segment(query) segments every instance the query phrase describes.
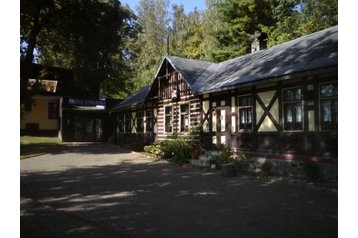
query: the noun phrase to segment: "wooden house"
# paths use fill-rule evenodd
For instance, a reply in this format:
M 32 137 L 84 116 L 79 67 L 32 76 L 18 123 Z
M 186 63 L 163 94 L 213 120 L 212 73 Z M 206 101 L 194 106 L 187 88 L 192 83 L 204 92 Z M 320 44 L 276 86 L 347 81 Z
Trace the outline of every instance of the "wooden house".
M 336 164 L 338 153 L 338 27 L 336 26 L 266 49 L 263 42 L 253 43 L 253 53 L 219 63 L 215 63 L 167 55 L 162 60 L 153 82 L 111 109 L 111 114 L 116 118 L 116 136 L 119 144 L 144 146 L 158 140 L 163 140 L 173 133 L 186 133 L 193 126 L 202 126 L 202 141 L 206 148 L 222 144 L 233 151 L 244 151 L 254 157 L 271 158 L 286 160 L 313 160 Z M 261 34 L 256 41 L 265 41 Z

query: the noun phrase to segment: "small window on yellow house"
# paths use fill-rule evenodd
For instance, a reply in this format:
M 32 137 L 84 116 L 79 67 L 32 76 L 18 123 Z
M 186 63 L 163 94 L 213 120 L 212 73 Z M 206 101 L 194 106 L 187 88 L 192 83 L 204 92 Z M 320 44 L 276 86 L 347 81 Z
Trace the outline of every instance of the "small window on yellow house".
M 58 104 L 57 102 L 49 102 L 48 105 L 48 119 L 57 119 L 59 115 L 59 111 Z

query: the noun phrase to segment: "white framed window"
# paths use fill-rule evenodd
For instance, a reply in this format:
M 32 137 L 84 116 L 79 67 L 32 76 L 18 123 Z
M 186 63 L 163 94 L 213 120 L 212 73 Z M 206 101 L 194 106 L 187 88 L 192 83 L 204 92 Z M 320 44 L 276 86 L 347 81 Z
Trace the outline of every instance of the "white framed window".
M 238 115 L 239 119 L 238 122 L 238 126 L 239 130 L 251 130 L 253 127 L 253 104 L 254 100 L 252 95 L 246 95 L 244 96 L 239 96 L 238 99 Z
M 153 110 L 147 110 L 146 113 L 146 132 L 153 132 L 154 130 L 154 115 Z
M 320 126 L 321 130 L 334 130 L 338 129 L 338 85 L 335 81 L 335 83 L 326 83 L 319 85 L 319 96 L 320 116 Z
M 189 114 L 190 108 L 189 104 L 181 104 L 180 107 L 180 130 L 181 132 L 185 132 L 189 131 L 190 113 Z
M 283 114 L 284 130 L 303 130 L 303 116 L 302 89 L 301 87 L 297 87 L 295 88 L 283 89 L 282 105 L 283 107 Z
M 172 112 L 173 114 L 172 106 L 166 106 L 164 112 L 165 110 L 165 132 L 172 132 L 173 128 L 173 124 L 172 119 L 173 119 L 173 115 Z
M 142 111 L 138 112 L 137 111 L 136 126 L 136 131 L 139 132 L 144 132 L 144 112 Z

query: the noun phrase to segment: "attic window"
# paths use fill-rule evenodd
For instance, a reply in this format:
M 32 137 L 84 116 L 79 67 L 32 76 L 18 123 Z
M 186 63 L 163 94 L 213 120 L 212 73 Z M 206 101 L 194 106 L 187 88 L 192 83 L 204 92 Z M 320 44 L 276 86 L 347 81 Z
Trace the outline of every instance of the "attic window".
M 56 93 L 57 87 L 57 81 L 53 80 L 39 80 L 39 84 L 40 84 L 42 90 L 48 92 Z

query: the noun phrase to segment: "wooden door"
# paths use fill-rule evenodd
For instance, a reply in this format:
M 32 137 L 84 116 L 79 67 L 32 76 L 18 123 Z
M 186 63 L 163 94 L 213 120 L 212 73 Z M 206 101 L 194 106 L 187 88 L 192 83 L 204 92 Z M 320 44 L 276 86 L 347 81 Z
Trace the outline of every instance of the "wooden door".
M 219 99 L 221 100 L 216 100 L 212 102 L 212 114 L 213 112 L 212 119 L 213 117 L 212 126 L 213 144 L 218 145 L 216 146 L 223 145 L 228 146 L 230 142 L 230 123 L 229 100 L 225 99 Z

